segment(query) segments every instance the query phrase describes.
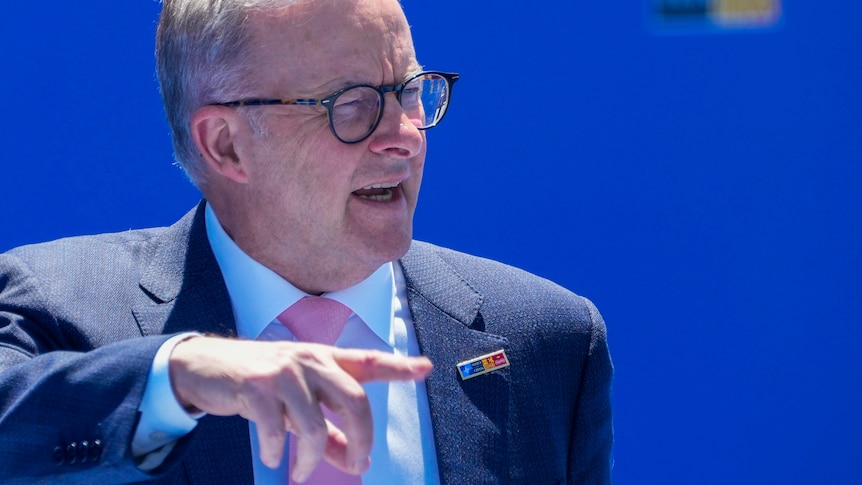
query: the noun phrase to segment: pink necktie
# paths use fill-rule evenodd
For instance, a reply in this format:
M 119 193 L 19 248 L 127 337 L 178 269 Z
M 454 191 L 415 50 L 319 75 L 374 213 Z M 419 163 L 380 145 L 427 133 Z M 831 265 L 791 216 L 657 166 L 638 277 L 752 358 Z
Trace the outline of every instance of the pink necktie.
M 288 328 L 299 341 L 333 345 L 341 333 L 348 318 L 353 313 L 350 309 L 337 301 L 326 298 L 313 296 L 303 298 L 276 317 L 282 324 Z M 361 485 L 361 477 L 344 473 L 322 460 L 318 466 L 303 485 Z M 291 432 L 289 444 L 289 463 L 295 463 L 296 441 L 295 435 Z M 324 417 L 340 428 L 340 418 L 323 406 Z M 297 483 L 290 479 L 288 484 L 293 485 Z

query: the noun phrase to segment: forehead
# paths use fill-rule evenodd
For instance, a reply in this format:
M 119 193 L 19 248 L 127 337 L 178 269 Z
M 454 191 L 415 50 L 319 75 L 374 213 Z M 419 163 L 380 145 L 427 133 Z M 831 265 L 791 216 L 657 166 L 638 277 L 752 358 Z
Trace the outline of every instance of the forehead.
M 378 84 L 397 82 L 418 68 L 408 24 L 397 0 L 313 0 L 299 2 L 289 7 L 270 12 L 256 12 L 249 17 L 251 36 L 250 54 L 259 68 L 254 70 L 259 82 L 269 85 L 277 85 L 295 92 L 305 90 L 312 92 L 325 88 L 336 88 L 354 82 Z

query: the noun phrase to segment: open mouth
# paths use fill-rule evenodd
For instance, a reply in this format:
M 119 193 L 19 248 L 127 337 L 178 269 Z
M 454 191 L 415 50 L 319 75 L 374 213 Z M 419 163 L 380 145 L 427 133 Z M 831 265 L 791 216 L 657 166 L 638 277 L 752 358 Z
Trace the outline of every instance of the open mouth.
M 374 201 L 385 202 L 393 199 L 395 192 L 399 185 L 398 183 L 381 183 L 383 184 L 378 184 L 367 186 L 353 192 L 353 194 L 361 198 Z

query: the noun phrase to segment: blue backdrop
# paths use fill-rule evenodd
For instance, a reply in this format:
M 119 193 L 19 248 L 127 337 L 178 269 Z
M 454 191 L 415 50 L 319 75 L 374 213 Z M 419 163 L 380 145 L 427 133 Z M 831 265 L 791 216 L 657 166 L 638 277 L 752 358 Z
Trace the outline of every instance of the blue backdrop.
M 767 30 L 675 29 L 650 21 L 651 0 L 550 2 L 404 1 L 421 61 L 430 68 L 462 73 L 444 124 L 429 133 L 429 152 L 416 232 L 418 238 L 521 266 L 593 299 L 606 317 L 615 365 L 616 484 L 667 484 L 849 483 L 858 480 L 862 410 L 862 278 L 862 44 L 859 33 L 862 3 L 852 0 L 784 1 L 781 23 Z M 0 206 L 0 250 L 64 236 L 171 224 L 200 197 L 172 162 L 171 146 L 154 75 L 152 44 L 159 4 L 149 0 L 94 0 L 86 2 L 10 2 L 0 35 L 4 201 Z

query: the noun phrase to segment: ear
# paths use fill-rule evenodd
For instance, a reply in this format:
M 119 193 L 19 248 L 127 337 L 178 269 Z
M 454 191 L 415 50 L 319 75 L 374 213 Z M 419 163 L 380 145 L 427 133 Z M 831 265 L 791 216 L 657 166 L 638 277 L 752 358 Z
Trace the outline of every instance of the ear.
M 238 136 L 244 125 L 235 110 L 224 106 L 207 105 L 200 108 L 193 113 L 191 119 L 191 133 L 195 143 L 204 161 L 210 170 L 238 183 L 245 183 L 249 180 L 246 169 L 236 147 Z

